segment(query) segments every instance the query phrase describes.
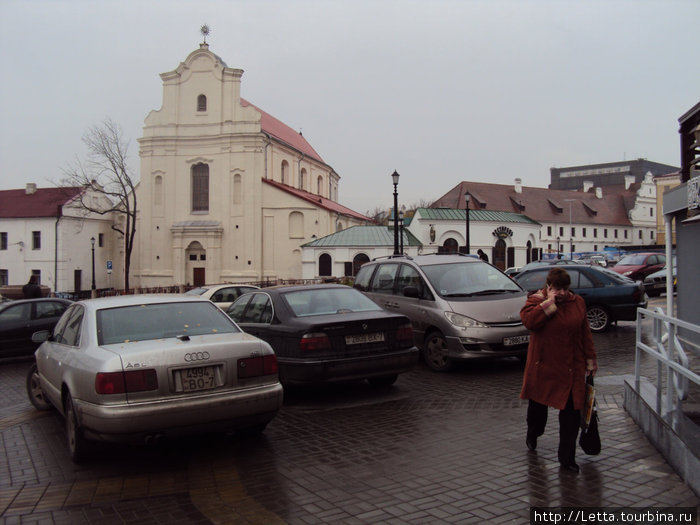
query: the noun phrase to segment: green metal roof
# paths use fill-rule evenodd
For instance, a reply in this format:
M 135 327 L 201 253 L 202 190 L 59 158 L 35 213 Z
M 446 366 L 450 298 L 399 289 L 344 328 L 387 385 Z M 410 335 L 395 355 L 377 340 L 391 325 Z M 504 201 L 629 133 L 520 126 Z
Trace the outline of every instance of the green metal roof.
M 354 226 L 304 244 L 302 247 L 347 247 L 356 246 L 360 247 L 373 246 L 393 246 L 394 242 L 394 234 L 393 229 L 386 226 Z M 405 229 L 403 231 L 403 242 L 404 246 L 421 246 L 422 244 L 412 233 Z
M 469 215 L 470 221 L 489 222 L 498 222 L 538 224 L 538 222 L 525 215 L 511 212 L 483 210 L 479 209 L 474 210 L 470 208 Z M 430 220 L 455 220 L 466 221 L 466 209 L 442 208 L 417 208 L 416 215 L 420 214 L 423 219 Z

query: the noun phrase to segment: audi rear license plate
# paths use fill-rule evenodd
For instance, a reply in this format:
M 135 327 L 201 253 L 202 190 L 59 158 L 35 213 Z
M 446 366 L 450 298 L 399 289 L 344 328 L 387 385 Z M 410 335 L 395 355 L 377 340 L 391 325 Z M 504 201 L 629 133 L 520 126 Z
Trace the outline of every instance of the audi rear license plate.
M 380 332 L 381 333 L 374 333 L 353 335 L 349 335 L 345 337 L 346 345 L 361 344 L 373 343 L 378 342 L 382 342 L 385 340 L 384 333 Z
M 216 367 L 212 366 L 201 367 L 182 369 L 175 371 L 175 381 L 179 391 L 188 392 L 198 391 L 210 389 L 217 387 L 217 380 L 215 371 Z
M 503 342 L 504 346 L 512 346 L 516 345 L 525 344 L 529 342 L 530 336 L 528 335 L 524 335 L 520 336 L 504 337 Z

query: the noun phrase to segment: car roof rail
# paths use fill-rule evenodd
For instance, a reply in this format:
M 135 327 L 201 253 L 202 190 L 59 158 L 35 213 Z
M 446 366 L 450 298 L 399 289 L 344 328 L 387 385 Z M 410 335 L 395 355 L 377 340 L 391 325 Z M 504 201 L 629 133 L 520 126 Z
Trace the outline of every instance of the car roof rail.
M 376 257 L 371 260 L 374 261 L 384 259 L 393 259 L 395 258 L 412 260 L 413 258 L 410 256 L 406 254 L 390 254 L 392 255 L 380 256 Z
M 428 255 L 453 256 L 459 256 L 473 258 L 480 258 L 478 255 L 474 254 L 466 254 L 462 252 L 453 252 L 435 251 L 437 252 L 426 253 L 422 253 L 419 255 L 423 256 Z

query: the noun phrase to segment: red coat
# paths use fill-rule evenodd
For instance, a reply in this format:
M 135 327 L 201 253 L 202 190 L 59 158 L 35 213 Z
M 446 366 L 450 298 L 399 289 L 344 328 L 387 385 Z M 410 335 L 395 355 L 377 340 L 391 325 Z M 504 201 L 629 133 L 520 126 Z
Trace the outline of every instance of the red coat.
M 570 391 L 573 393 L 574 409 L 581 409 L 584 403 L 585 391 L 586 359 L 597 359 L 588 322 L 584 299 L 570 292 L 562 302 L 555 303 L 552 297 L 547 298 L 547 291 L 543 289 L 530 295 L 520 313 L 523 323 L 531 332 L 522 390 L 519 398 L 532 400 L 561 410 L 565 408 Z

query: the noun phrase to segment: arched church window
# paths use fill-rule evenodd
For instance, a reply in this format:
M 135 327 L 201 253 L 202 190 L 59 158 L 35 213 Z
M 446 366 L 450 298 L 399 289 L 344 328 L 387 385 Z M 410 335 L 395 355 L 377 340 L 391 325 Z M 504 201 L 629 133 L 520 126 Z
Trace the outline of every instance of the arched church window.
M 323 177 L 321 176 L 319 176 L 317 180 L 317 193 L 318 195 L 322 195 L 323 185 Z
M 209 168 L 207 164 L 200 163 L 192 166 L 192 211 L 197 212 L 207 212 L 209 209 Z
M 281 183 L 285 184 L 288 178 L 289 170 L 289 165 L 287 161 L 283 160 L 281 164 Z
M 207 99 L 205 95 L 204 94 L 200 94 L 197 98 L 197 111 L 200 112 L 205 112 L 207 109 Z
M 332 260 L 330 255 L 326 253 L 320 255 L 319 260 L 319 276 L 332 276 Z

